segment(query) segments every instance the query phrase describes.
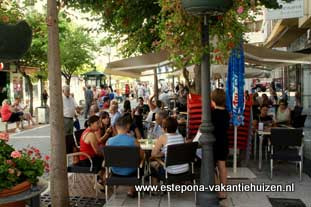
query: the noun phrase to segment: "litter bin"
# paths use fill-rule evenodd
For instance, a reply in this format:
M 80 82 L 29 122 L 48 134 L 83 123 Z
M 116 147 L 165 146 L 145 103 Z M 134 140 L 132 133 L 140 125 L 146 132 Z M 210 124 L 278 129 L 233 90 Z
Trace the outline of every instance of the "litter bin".
M 37 107 L 36 109 L 37 119 L 37 123 L 44 124 L 50 123 L 49 122 L 49 109 L 46 107 Z

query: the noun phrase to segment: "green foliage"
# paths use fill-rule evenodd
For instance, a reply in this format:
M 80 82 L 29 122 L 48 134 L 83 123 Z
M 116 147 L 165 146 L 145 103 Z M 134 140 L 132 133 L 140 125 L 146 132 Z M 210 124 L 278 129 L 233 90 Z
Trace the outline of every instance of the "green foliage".
M 47 162 L 50 157 L 46 157 L 45 160 L 42 158 L 39 150 L 33 147 L 29 149 L 22 149 L 24 150 L 19 152 L 14 150 L 14 148 L 6 143 L 6 141 L 0 139 L 0 181 L 1 179 L 0 186 L 0 192 L 4 189 L 8 189 L 18 184 L 27 180 L 32 183 L 36 183 L 38 181 L 38 177 L 42 176 L 45 170 L 48 171 L 49 167 Z M 17 157 L 14 157 L 11 153 L 17 153 L 21 154 Z
M 100 22 L 102 31 L 109 33 L 108 37 L 101 42 L 101 46 L 105 46 L 108 44 L 113 46 L 117 44 L 121 45 L 120 51 L 123 56 L 126 57 L 137 54 L 146 53 L 151 52 L 157 48 L 153 45 L 153 41 L 159 41 L 159 35 L 155 29 L 158 22 L 158 16 L 161 9 L 157 0 L 119 0 L 115 1 L 99 0 L 68 0 L 64 3 L 69 7 L 79 9 L 83 12 L 89 12 L 94 16 L 91 20 Z
M 62 73 L 68 82 L 73 74 L 79 74 L 79 72 L 85 68 L 85 65 L 93 65 L 93 58 L 92 52 L 98 50 L 93 40 L 84 32 L 82 28 L 80 28 L 70 25 L 61 35 L 60 47 L 61 53 L 61 61 Z

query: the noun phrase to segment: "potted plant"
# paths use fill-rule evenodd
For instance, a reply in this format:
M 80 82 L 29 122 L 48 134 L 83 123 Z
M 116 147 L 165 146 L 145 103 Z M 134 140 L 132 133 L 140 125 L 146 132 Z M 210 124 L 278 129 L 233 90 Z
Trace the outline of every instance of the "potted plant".
M 7 143 L 9 139 L 8 133 L 0 133 L 0 192 L 0 198 L 18 194 L 29 189 L 30 187 L 38 182 L 38 178 L 43 175 L 43 173 L 49 171 L 49 163 L 48 165 L 49 156 L 42 157 L 40 151 L 36 148 L 32 147 L 28 149 L 24 149 L 20 151 L 15 150 L 12 146 Z M 12 206 L 17 207 L 25 207 L 25 202 L 21 202 L 16 202 L 8 204 L 0 205 L 0 207 L 8 207 Z

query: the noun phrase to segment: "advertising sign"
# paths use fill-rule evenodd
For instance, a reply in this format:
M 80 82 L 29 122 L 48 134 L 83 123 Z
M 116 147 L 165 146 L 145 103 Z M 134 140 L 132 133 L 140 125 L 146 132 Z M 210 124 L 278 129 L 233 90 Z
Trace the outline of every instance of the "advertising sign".
M 295 0 L 289 3 L 283 2 L 285 1 L 278 0 L 279 4 L 283 6 L 282 7 L 281 9 L 266 9 L 265 15 L 265 19 L 267 20 L 282 19 L 286 19 L 303 17 L 304 15 L 304 0 Z

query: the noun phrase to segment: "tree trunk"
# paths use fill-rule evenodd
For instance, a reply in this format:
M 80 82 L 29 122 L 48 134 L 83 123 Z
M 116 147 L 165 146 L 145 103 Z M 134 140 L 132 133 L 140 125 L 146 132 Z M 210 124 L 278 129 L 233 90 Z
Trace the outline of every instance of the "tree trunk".
M 33 85 L 29 76 L 25 74 L 22 75 L 25 77 L 27 84 L 28 90 L 29 88 L 30 102 L 29 111 L 31 114 L 32 116 L 33 114 Z
M 65 78 L 66 79 L 66 83 L 69 87 L 70 86 L 71 78 Z
M 202 86 L 201 81 L 201 65 L 195 65 L 194 70 L 194 82 L 195 92 L 196 94 L 200 94 L 201 96 L 201 90 Z
M 159 96 L 158 80 L 157 72 L 157 68 L 155 68 L 154 71 L 154 89 L 155 99 L 158 100 Z
M 61 80 L 60 54 L 59 41 L 58 14 L 55 0 L 47 0 L 48 4 L 47 20 L 48 30 L 48 76 L 49 80 L 50 108 L 51 141 L 51 172 L 50 176 L 51 180 L 51 187 L 50 189 L 52 201 L 52 207 L 69 207 L 69 202 L 68 183 L 66 163 L 66 152 L 65 145 L 66 147 L 64 132 L 63 105 L 62 99 Z

